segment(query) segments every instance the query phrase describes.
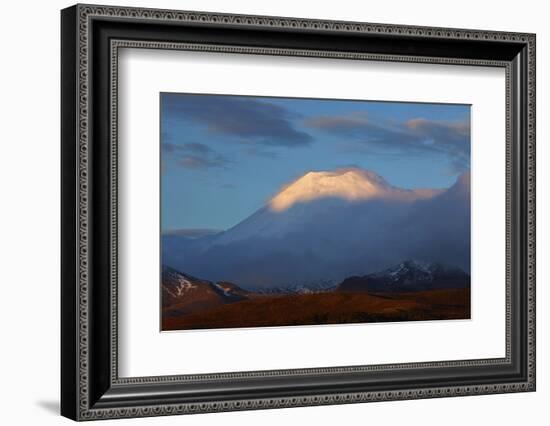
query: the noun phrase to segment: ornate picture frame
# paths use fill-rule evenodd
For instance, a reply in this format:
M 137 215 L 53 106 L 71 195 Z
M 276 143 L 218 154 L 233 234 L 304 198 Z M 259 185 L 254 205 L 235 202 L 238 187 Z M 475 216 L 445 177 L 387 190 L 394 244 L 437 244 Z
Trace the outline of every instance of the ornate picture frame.
M 62 276 L 61 303 L 62 337 L 61 414 L 74 420 L 86 420 L 272 408 L 535 391 L 535 34 L 268 17 L 89 5 L 77 5 L 61 11 L 62 97 Z M 506 165 L 506 264 L 506 357 L 467 360 L 343 366 L 317 368 L 142 377 L 119 377 L 117 294 L 118 226 L 117 122 L 118 54 L 120 48 L 183 50 L 376 61 L 485 66 L 503 68 L 506 74 Z

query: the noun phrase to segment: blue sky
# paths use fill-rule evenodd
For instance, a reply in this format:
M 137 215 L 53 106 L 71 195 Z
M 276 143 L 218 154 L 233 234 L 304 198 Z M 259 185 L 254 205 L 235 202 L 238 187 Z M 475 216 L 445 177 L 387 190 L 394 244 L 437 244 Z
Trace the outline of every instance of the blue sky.
M 161 93 L 161 226 L 163 231 L 179 229 L 228 229 L 247 217 L 265 204 L 284 185 L 311 171 L 331 170 L 351 166 L 372 170 L 386 179 L 390 184 L 404 188 L 445 188 L 453 184 L 459 174 L 470 169 L 470 106 L 466 105 L 281 98 Z

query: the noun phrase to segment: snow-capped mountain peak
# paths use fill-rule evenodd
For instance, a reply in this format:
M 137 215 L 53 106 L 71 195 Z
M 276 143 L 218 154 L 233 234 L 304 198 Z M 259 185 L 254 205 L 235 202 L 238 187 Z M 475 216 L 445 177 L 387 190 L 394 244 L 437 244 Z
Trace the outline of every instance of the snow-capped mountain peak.
M 455 267 L 447 266 L 437 263 L 431 263 L 414 260 L 406 260 L 385 270 L 359 277 L 357 276 L 346 278 L 337 288 L 341 291 L 406 291 L 427 290 L 437 288 L 461 288 L 470 284 L 470 276 L 459 268 Z
M 437 194 L 441 191 L 428 189 L 410 190 L 405 190 L 394 187 L 373 171 L 357 168 L 346 168 L 332 171 L 321 171 L 309 172 L 285 187 L 269 201 L 269 207 L 272 211 L 279 212 L 285 211 L 297 203 L 311 201 L 322 198 L 338 198 L 350 201 L 360 201 L 379 198 L 386 199 L 410 200 L 430 198 Z
M 431 264 L 414 260 L 408 260 L 379 273 L 373 275 L 377 277 L 384 276 L 389 277 L 394 282 L 413 281 L 418 280 L 429 281 L 433 280 L 432 269 L 435 267 Z

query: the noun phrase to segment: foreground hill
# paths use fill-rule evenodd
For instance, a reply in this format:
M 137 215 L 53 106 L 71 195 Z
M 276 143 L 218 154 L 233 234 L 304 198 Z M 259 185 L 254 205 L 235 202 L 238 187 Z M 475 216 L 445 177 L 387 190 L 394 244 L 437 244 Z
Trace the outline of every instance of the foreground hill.
M 162 330 L 173 330 L 225 328 L 305 325 L 356 323 L 457 319 L 470 319 L 470 289 L 464 289 L 436 290 L 407 293 L 377 294 L 361 293 L 345 293 L 331 292 L 312 294 L 272 295 L 244 300 L 237 303 L 221 305 L 183 316 L 163 315 L 162 322 Z
M 165 310 L 170 307 L 169 315 L 181 315 L 206 309 L 216 306 L 239 301 L 244 299 L 248 296 L 248 292 L 239 288 L 235 285 L 226 282 L 220 283 L 214 283 L 185 274 L 168 267 L 164 266 L 162 272 L 162 298 L 163 314 L 169 311 Z
M 299 286 L 287 288 L 248 290 L 229 282 L 214 282 L 194 277 L 165 266 L 162 272 L 162 330 L 274 326 L 423 320 L 470 318 L 470 276 L 460 269 L 408 260 L 385 270 L 367 275 L 347 278 L 337 286 L 330 287 L 315 285 L 308 287 Z

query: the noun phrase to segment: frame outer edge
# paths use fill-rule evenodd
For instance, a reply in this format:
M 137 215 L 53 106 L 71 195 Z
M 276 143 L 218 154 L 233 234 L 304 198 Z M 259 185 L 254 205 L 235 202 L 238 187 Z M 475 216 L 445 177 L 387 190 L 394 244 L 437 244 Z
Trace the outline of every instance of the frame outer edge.
M 536 34 L 530 34 L 528 37 L 527 47 L 528 73 L 527 77 L 528 81 L 528 102 L 527 109 L 528 135 L 527 146 L 528 154 L 527 165 L 528 183 L 527 181 L 528 191 L 527 199 L 528 205 L 528 221 L 527 225 L 528 233 L 528 274 L 527 278 L 528 294 L 528 310 L 527 314 L 528 318 L 528 379 L 530 383 L 532 391 L 536 391 Z
M 77 179 L 76 167 L 77 161 L 76 141 L 77 117 L 76 108 L 77 98 L 76 83 L 77 75 L 76 68 L 78 43 L 77 38 L 77 6 L 72 6 L 61 11 L 61 126 L 61 205 L 61 365 L 61 414 L 74 420 L 78 419 L 78 392 L 79 384 L 77 372 L 78 366 L 78 321 L 77 312 L 78 308 L 77 297 L 78 287 L 77 282 L 77 255 L 76 234 L 78 221 L 76 215 Z
M 76 390 L 77 406 L 77 421 L 90 419 L 92 411 L 90 407 L 90 399 L 89 376 L 90 372 L 89 353 L 90 332 L 88 311 L 90 306 L 88 294 L 89 286 L 89 262 L 90 258 L 89 241 L 90 224 L 89 219 L 90 195 L 90 174 L 88 170 L 90 149 L 89 144 L 90 81 L 89 76 L 91 40 L 89 36 L 88 18 L 89 14 L 85 6 L 77 3 L 76 8 L 77 53 L 76 62 L 76 76 L 77 84 L 76 103 L 78 114 L 77 126 L 75 142 L 77 147 L 76 169 L 78 182 L 77 207 L 76 213 L 78 222 L 77 231 L 78 260 L 77 281 L 77 293 L 78 349 L 77 378 L 78 382 Z
M 77 311 L 73 323 L 77 323 L 77 335 L 74 343 L 78 358 L 74 364 L 77 375 L 74 387 L 77 403 L 75 419 L 82 420 L 120 417 L 135 417 L 187 413 L 288 407 L 374 401 L 440 397 L 524 391 L 535 390 L 535 335 L 534 303 L 535 271 L 534 223 L 535 215 L 534 172 L 535 126 L 535 38 L 534 34 L 391 25 L 240 15 L 87 5 L 75 5 L 77 46 L 74 59 L 77 63 L 75 78 L 77 82 L 76 93 L 78 109 L 76 137 L 78 141 L 77 164 L 77 235 L 77 277 L 78 289 L 74 289 L 77 297 Z M 322 395 L 318 396 L 279 398 L 197 404 L 168 404 L 135 408 L 89 409 L 88 368 L 88 320 L 88 236 L 89 231 L 88 212 L 88 139 L 89 135 L 88 108 L 88 90 L 89 76 L 88 51 L 90 43 L 88 21 L 91 16 L 167 21 L 236 25 L 263 27 L 314 29 L 335 32 L 347 31 L 352 32 L 393 34 L 454 39 L 492 40 L 522 43 L 528 46 L 528 148 L 529 155 L 528 164 L 529 180 L 527 202 L 529 206 L 528 273 L 527 290 L 529 311 L 528 340 L 528 378 L 526 382 L 473 386 L 466 388 L 454 386 L 444 389 L 416 389 L 371 393 Z M 62 257 L 65 264 L 68 258 Z

